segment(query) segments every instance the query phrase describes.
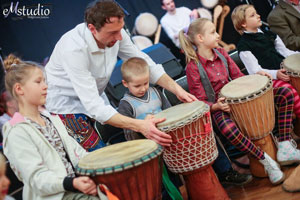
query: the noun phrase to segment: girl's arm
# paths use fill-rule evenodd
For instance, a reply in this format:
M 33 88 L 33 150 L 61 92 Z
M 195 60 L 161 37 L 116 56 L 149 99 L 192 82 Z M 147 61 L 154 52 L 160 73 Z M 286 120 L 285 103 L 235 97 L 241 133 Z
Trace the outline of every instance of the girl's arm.
M 279 70 L 270 70 L 262 68 L 259 64 L 257 59 L 256 58 L 251 52 L 252 51 L 241 51 L 239 54 L 240 58 L 245 66 L 249 74 L 254 74 L 260 71 L 264 71 L 270 74 L 272 74 L 271 75 L 273 79 L 277 79 L 277 71 Z

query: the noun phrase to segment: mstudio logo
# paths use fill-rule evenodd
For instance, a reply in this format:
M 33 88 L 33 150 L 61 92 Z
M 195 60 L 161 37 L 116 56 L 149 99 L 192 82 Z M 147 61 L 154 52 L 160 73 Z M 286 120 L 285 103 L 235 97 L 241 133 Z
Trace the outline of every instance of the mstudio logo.
M 11 2 L 10 6 L 4 7 L 3 10 L 3 14 L 6 19 L 10 14 L 13 14 L 20 18 L 22 18 L 26 17 L 31 19 L 40 18 L 49 18 L 50 14 L 51 14 L 51 10 L 49 5 L 43 5 L 39 3 L 35 5 L 25 6 L 26 5 L 20 6 L 19 7 L 19 2 L 16 2 L 14 5 L 14 2 Z

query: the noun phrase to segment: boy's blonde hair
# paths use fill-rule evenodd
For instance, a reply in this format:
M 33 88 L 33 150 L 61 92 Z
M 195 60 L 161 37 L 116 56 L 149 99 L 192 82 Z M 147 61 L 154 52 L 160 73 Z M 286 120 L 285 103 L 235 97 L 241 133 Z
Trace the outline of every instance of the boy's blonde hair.
M 243 34 L 245 29 L 241 26 L 246 22 L 246 17 L 245 12 L 248 8 L 253 7 L 253 5 L 245 4 L 244 4 L 236 7 L 233 11 L 231 15 L 232 20 L 235 30 L 241 35 Z
M 6 89 L 16 100 L 17 96 L 14 90 L 14 85 L 17 83 L 24 84 L 26 80 L 27 80 L 33 69 L 38 68 L 42 68 L 39 64 L 32 62 L 27 61 L 23 61 L 19 58 L 12 54 L 10 54 L 4 61 L 4 67 L 6 71 L 5 79 L 5 83 Z
M 149 67 L 147 63 L 144 59 L 137 57 L 133 57 L 129 59 L 122 64 L 121 69 L 122 76 L 124 81 L 129 82 L 132 80 L 132 77 L 147 74 L 145 73 L 149 73 Z
M 204 30 L 204 25 L 208 22 L 210 22 L 210 20 L 205 18 L 199 18 L 195 20 L 189 25 L 189 26 L 187 31 L 183 30 L 182 29 L 179 33 L 179 37 L 180 45 L 186 57 L 186 62 L 188 63 L 192 60 L 194 60 L 197 64 L 199 61 L 199 60 L 196 52 L 194 46 L 197 46 L 195 37 L 199 34 L 204 34 L 205 28 Z

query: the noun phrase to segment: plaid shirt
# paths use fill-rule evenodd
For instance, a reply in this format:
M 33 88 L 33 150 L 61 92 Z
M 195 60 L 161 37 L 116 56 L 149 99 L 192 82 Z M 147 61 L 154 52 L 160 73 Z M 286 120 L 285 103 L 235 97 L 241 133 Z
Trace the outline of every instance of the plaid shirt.
M 227 73 L 225 65 L 214 51 L 214 56 L 213 61 L 207 60 L 198 54 L 199 59 L 206 72 L 210 82 L 214 90 L 216 98 L 215 101 L 217 101 L 219 93 L 223 86 L 229 82 Z M 199 71 L 197 65 L 195 61 L 191 61 L 187 64 L 186 71 L 186 75 L 190 93 L 196 96 L 197 99 L 203 101 L 211 106 L 213 104 L 207 101 L 208 99 L 202 84 Z M 227 61 L 230 75 L 231 78 L 234 79 L 238 78 L 244 75 L 237 66 L 224 49 L 218 48 L 217 50 L 223 55 Z

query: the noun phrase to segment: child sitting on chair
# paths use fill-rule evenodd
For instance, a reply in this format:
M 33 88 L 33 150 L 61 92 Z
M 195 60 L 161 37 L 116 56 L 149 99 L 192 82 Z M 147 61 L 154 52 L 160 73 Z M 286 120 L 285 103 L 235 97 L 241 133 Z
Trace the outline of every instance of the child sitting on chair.
M 123 77 L 122 84 L 129 89 L 129 91 L 120 102 L 118 111 L 122 114 L 127 116 L 136 118 L 140 119 L 144 119 L 147 114 L 155 114 L 171 106 L 169 102 L 165 97 L 160 91 L 153 87 L 149 87 L 149 70 L 148 65 L 143 59 L 139 58 L 131 58 L 124 63 L 121 68 L 121 72 Z M 216 161 L 214 162 L 213 167 L 217 174 L 219 178 L 221 183 L 227 184 L 242 185 L 246 184 L 252 180 L 252 176 L 247 174 L 240 174 L 232 168 L 231 164 L 221 147 L 218 144 L 219 155 Z M 141 134 L 133 132 L 129 130 L 124 130 L 124 133 L 127 140 L 137 139 L 144 138 Z
M 40 108 L 46 103 L 47 87 L 42 69 L 37 63 L 21 61 L 13 55 L 9 55 L 5 62 L 6 74 L 5 78 L 6 90 L 17 100 L 19 111 L 14 114 L 11 120 L 6 123 L 3 128 L 3 145 L 4 153 L 8 159 L 12 169 L 20 181 L 24 183 L 23 194 L 23 199 L 28 200 L 40 200 L 45 199 L 49 200 L 68 199 L 86 199 L 93 200 L 98 198 L 90 195 L 97 195 L 96 185 L 91 178 L 85 176 L 79 177 L 75 176 L 75 167 L 81 158 L 88 154 L 68 133 L 65 127 L 59 117 L 50 114 L 46 110 L 41 111 Z
M 235 28 L 238 33 L 241 34 L 241 38 L 237 46 L 239 53 L 240 58 L 244 64 L 249 74 L 254 74 L 259 71 L 263 71 L 270 74 L 273 79 L 273 88 L 286 87 L 291 89 L 293 93 L 294 97 L 294 112 L 298 119 L 300 117 L 300 100 L 299 95 L 292 85 L 289 83 L 290 77 L 285 73 L 285 69 L 280 69 L 280 65 L 283 59 L 288 56 L 299 52 L 287 49 L 280 37 L 267 29 L 259 29 L 262 25 L 260 17 L 257 13 L 253 5 L 244 4 L 236 7 L 232 13 L 232 20 Z
M 272 159 L 269 155 L 256 146 L 252 141 L 243 134 L 235 123 L 231 118 L 230 113 L 230 108 L 228 104 L 224 102 L 225 98 L 218 98 L 219 93 L 223 86 L 228 83 L 230 78 L 235 79 L 243 76 L 240 70 L 224 49 L 218 47 L 219 36 L 213 23 L 206 19 L 196 19 L 188 28 L 187 32 L 181 31 L 179 37 L 181 46 L 185 53 L 187 61 L 186 74 L 190 92 L 198 99 L 205 102 L 210 105 L 210 110 L 212 114 L 212 118 L 220 131 L 229 141 L 241 151 L 253 155 L 264 167 L 272 184 L 277 184 L 283 181 L 285 177 L 283 173 L 280 169 L 278 163 Z M 275 105 L 278 109 L 279 143 L 278 147 L 277 158 L 280 163 L 285 163 L 300 162 L 300 151 L 293 146 L 290 133 L 292 130 L 292 114 L 294 99 L 293 93 L 289 88 L 283 87 L 273 89 Z M 265 72 L 258 72 L 263 75 Z
M 118 112 L 126 116 L 138 119 L 144 119 L 148 115 L 153 115 L 171 106 L 168 100 L 164 96 L 161 92 L 154 87 L 149 87 L 149 68 L 147 63 L 143 58 L 133 57 L 124 62 L 121 68 L 121 71 L 123 79 L 122 82 L 125 87 L 129 89 L 129 90 L 120 101 Z M 142 134 L 134 132 L 130 130 L 124 130 L 125 138 L 128 140 L 138 139 L 145 138 Z

